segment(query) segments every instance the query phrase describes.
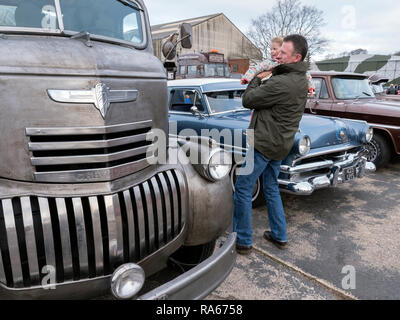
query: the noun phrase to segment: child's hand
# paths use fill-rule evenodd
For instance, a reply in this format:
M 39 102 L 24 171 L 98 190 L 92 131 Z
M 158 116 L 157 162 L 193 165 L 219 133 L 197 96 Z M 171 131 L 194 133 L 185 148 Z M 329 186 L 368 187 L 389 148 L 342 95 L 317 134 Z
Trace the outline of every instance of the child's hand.
M 273 73 L 269 71 L 264 71 L 260 73 L 256 76 L 262 80 L 265 78 L 271 77 L 269 76 Z

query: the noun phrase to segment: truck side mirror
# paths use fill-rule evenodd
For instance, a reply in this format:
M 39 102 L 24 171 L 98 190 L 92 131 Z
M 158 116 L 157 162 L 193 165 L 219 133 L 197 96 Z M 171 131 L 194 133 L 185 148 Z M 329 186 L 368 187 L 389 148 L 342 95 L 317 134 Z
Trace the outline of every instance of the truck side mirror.
M 188 23 L 183 23 L 181 26 L 180 34 L 181 40 L 181 44 L 183 48 L 187 49 L 191 49 L 192 47 L 192 25 Z

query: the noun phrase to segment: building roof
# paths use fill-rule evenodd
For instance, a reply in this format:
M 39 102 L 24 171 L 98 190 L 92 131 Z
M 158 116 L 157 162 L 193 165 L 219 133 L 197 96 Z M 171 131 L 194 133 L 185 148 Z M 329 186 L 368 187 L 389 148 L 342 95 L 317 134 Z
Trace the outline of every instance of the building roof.
M 172 22 L 157 25 L 151 26 L 151 28 L 152 36 L 153 40 L 158 40 L 163 39 L 178 31 L 179 30 L 179 26 L 183 23 L 188 23 L 192 25 L 192 27 L 202 23 L 208 20 L 216 17 L 222 14 L 223 13 L 219 13 L 215 14 L 199 17 L 188 19 Z

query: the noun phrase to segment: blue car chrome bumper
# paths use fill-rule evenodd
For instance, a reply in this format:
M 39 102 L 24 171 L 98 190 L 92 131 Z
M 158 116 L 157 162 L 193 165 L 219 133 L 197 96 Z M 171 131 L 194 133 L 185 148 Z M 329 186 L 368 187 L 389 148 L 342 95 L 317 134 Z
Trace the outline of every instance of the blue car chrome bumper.
M 317 161 L 291 167 L 289 166 L 281 166 L 281 173 L 285 174 L 289 178 L 285 179 L 279 179 L 280 189 L 283 192 L 299 195 L 309 195 L 318 189 L 337 186 L 339 184 L 353 180 L 357 178 L 362 178 L 366 173 L 375 172 L 377 167 L 371 162 L 368 163 L 362 152 L 352 153 L 344 155 L 340 159 L 334 160 Z

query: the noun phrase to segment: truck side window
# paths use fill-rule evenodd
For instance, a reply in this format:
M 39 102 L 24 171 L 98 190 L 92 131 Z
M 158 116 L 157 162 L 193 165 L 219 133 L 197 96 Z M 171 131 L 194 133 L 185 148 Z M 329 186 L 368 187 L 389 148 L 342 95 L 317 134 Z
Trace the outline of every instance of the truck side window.
M 329 95 L 325 79 L 319 78 L 313 78 L 313 82 L 315 87 L 315 97 L 318 99 L 328 99 L 330 98 Z
M 319 98 L 322 99 L 328 99 L 330 98 L 326 83 L 325 79 L 320 79 L 322 80 L 321 83 L 321 89 Z
M 204 106 L 202 102 L 201 96 L 198 92 L 194 90 L 184 89 L 175 89 L 171 91 L 170 95 L 171 99 L 170 106 L 170 111 L 185 112 L 190 113 L 194 104 L 200 112 L 204 112 Z

